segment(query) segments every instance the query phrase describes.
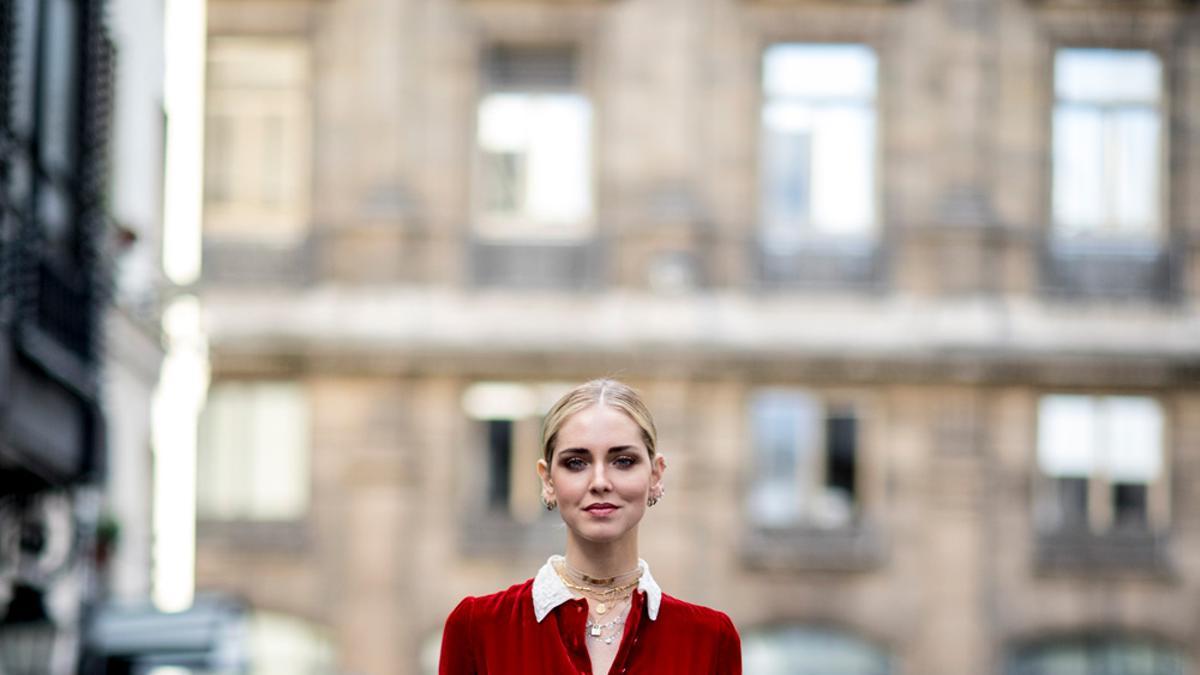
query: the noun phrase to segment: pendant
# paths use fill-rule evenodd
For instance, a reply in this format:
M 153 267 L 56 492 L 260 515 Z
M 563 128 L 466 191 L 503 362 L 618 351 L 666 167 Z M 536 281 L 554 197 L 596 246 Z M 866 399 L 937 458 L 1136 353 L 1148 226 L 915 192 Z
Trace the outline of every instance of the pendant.
M 590 629 L 590 633 L 592 637 L 601 637 L 601 630 L 600 626 L 593 624 Z
M 603 602 L 599 602 L 596 606 L 596 610 L 597 614 L 601 615 L 605 614 L 608 610 L 608 606 Z

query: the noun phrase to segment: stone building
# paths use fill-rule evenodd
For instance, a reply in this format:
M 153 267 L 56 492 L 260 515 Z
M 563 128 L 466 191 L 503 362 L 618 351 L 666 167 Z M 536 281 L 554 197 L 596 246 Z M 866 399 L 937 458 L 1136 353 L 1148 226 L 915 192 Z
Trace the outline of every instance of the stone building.
M 747 672 L 917 675 L 1087 673 L 1188 674 L 1200 664 L 1200 194 L 1200 85 L 1200 18 L 1194 3 L 1162 0 L 213 0 L 209 0 L 202 298 L 213 374 L 198 450 L 197 585 L 242 594 L 289 639 L 321 643 L 336 653 L 337 672 L 405 675 L 430 672 L 443 619 L 459 598 L 523 581 L 562 543 L 562 527 L 539 510 L 534 474 L 538 415 L 566 384 L 610 373 L 642 389 L 659 421 L 669 492 L 642 525 L 642 551 L 667 593 L 727 610 L 743 634 Z

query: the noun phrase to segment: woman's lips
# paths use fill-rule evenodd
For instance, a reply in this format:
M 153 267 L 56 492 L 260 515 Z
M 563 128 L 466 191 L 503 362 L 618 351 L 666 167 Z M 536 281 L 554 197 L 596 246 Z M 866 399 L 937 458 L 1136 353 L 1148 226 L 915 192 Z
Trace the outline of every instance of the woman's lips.
M 598 516 L 607 516 L 616 511 L 618 507 L 610 504 L 597 504 L 585 508 L 584 510 L 593 515 Z

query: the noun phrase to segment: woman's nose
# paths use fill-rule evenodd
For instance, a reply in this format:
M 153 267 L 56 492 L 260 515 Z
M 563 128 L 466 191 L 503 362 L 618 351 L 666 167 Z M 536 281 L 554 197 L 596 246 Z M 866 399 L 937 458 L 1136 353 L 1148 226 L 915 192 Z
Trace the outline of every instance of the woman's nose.
M 590 488 L 595 491 L 607 491 L 611 489 L 611 485 L 609 481 L 603 464 L 597 464 L 593 473 Z

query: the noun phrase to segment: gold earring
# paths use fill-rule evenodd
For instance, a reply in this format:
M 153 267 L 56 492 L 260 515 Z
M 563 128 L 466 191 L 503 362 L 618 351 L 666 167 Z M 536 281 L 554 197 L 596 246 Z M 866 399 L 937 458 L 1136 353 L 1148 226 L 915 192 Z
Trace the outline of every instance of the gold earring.
M 547 511 L 552 511 L 557 507 L 556 501 L 547 500 L 544 496 L 541 499 L 542 502 Z

